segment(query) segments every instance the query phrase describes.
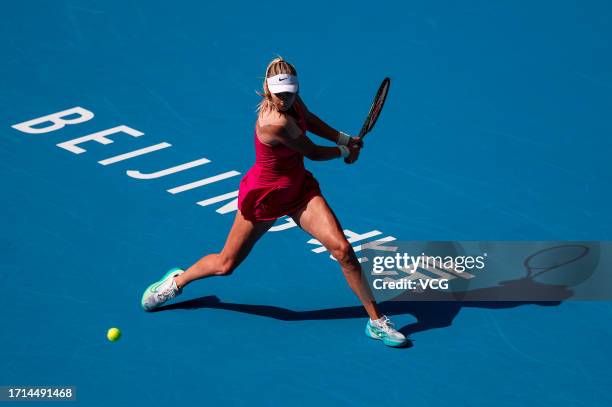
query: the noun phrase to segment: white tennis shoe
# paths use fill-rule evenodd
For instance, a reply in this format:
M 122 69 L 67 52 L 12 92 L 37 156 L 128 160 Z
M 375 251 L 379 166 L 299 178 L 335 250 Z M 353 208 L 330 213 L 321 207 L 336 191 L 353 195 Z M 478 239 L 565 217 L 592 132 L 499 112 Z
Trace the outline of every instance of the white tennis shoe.
M 178 288 L 174 279 L 177 276 L 181 275 L 185 271 L 177 267 L 170 270 L 158 281 L 150 285 L 145 291 L 141 300 L 141 305 L 145 311 L 151 311 L 161 306 L 169 300 L 174 298 L 182 293 L 182 289 Z
M 393 347 L 401 347 L 407 345 L 410 341 L 403 334 L 395 329 L 393 324 L 389 318 L 383 315 L 379 320 L 369 320 L 366 326 L 365 332 L 368 337 L 379 340 L 382 340 L 385 345 Z

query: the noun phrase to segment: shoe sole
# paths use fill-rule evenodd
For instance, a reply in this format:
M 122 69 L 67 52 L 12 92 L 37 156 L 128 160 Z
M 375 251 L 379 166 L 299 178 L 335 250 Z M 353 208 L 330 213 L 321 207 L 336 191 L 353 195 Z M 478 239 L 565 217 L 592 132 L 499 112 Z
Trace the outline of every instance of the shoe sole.
M 144 292 L 141 298 L 141 305 L 144 310 L 148 312 L 152 311 L 153 310 L 159 306 L 148 308 L 144 305 L 144 301 L 145 297 L 150 291 L 158 286 L 171 275 L 176 272 L 180 270 L 180 271 L 184 271 L 181 268 L 175 267 L 171 269 L 161 278 L 161 279 L 150 285 L 147 288 Z

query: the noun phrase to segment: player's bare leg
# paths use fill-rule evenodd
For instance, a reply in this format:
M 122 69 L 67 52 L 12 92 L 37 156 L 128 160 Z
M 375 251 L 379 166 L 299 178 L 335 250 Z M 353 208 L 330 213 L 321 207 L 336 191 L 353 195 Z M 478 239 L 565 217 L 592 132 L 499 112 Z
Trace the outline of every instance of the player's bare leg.
M 181 293 L 183 287 L 193 281 L 212 276 L 225 276 L 231 274 L 246 257 L 259 238 L 273 225 L 273 221 L 254 223 L 244 218 L 241 212 L 237 211 L 233 225 L 229 233 L 224 247 L 221 252 L 207 255 L 203 257 L 185 271 L 179 268 L 174 268 L 169 271 L 158 281 L 150 285 L 145 291 L 141 300 L 141 305 L 145 310 L 150 311 L 160 306 Z
M 371 319 L 377 319 L 381 317 L 368 285 L 362 278 L 360 264 L 351 245 L 347 240 L 335 215 L 322 196 L 316 196 L 310 200 L 304 208 L 291 215 L 295 222 L 304 230 L 320 242 L 334 257 L 338 262 L 349 285 L 358 297 Z
M 200 279 L 212 276 L 226 276 L 232 273 L 247 256 L 255 244 L 270 228 L 275 221 L 259 222 L 252 222 L 244 218 L 241 212 L 237 211 L 233 225 L 229 233 L 224 246 L 221 252 L 207 255 L 203 257 L 190 267 L 182 274 L 175 278 L 178 288 L 182 288 L 191 282 Z
M 382 340 L 387 346 L 400 347 L 404 346 L 410 342 L 403 334 L 396 330 L 388 317 L 381 315 L 375 302 L 366 279 L 362 278 L 361 266 L 353 249 L 344 234 L 337 218 L 322 196 L 316 196 L 308 202 L 306 206 L 291 216 L 300 227 L 322 243 L 325 248 L 333 255 L 340 265 L 348 284 L 358 297 L 363 305 L 370 318 L 365 329 L 366 335 L 374 339 Z

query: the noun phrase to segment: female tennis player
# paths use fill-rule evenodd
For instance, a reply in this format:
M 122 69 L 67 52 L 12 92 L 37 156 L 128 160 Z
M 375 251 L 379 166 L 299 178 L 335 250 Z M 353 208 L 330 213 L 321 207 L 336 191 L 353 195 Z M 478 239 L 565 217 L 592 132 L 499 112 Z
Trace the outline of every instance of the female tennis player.
M 361 278 L 361 266 L 351 246 L 345 236 L 338 220 L 322 195 L 317 180 L 304 168 L 303 158 L 320 161 L 342 158 L 350 164 L 357 160 L 363 143 L 360 139 L 335 130 L 307 109 L 298 92 L 299 88 L 297 74 L 294 66 L 281 58 L 275 58 L 267 67 L 263 87 L 262 99 L 259 105 L 254 137 L 256 162 L 241 180 L 238 198 L 238 212 L 221 253 L 210 254 L 202 258 L 185 271 L 174 267 L 159 280 L 148 287 L 142 297 L 141 304 L 145 310 L 150 311 L 179 295 L 185 286 L 196 280 L 213 276 L 229 276 L 247 256 L 257 241 L 273 224 L 277 218 L 288 215 L 304 230 L 324 245 L 338 262 L 349 285 L 362 303 L 370 318 L 366 326 L 366 336 L 381 340 L 387 345 L 397 347 L 407 344 L 406 337 L 395 329 L 389 318 L 380 314 L 366 281 Z M 336 143 L 338 147 L 318 146 L 306 135 L 307 131 Z

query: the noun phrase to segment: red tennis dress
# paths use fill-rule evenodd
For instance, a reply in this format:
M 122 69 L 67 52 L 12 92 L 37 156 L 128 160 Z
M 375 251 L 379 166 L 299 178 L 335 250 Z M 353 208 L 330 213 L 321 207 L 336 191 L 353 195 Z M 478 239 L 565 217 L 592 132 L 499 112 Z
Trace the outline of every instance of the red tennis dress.
M 256 222 L 273 220 L 296 211 L 306 205 L 314 196 L 321 195 L 319 184 L 310 172 L 305 169 L 302 154 L 279 143 L 279 144 L 272 146 L 260 142 L 255 128 L 254 137 L 256 159 L 255 163 L 241 180 L 238 198 L 238 208 L 246 219 Z M 301 131 L 306 132 L 306 122 L 301 107 L 296 103 L 293 109 L 296 114 L 291 116 L 296 118 Z

